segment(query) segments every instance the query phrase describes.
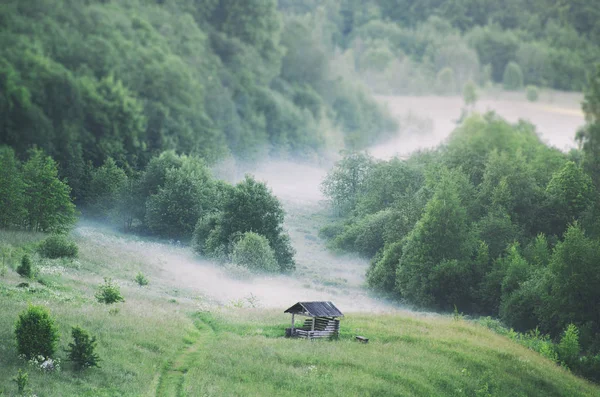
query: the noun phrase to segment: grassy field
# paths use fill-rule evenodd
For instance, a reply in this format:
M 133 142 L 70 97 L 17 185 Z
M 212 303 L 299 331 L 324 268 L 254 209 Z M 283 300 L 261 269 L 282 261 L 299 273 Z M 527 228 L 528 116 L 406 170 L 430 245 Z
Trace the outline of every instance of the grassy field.
M 283 296 L 280 310 L 252 307 L 251 301 L 220 305 L 197 291 L 174 287 L 170 276 L 150 263 L 146 264 L 137 257 L 81 235 L 77 237 L 81 256 L 75 261 L 33 259 L 38 271 L 37 280 L 29 280 L 29 287 L 16 287 L 24 280 L 13 271 L 23 250 L 32 250 L 40 235 L 0 232 L 0 246 L 8 269 L 0 279 L 0 388 L 6 397 L 16 395 L 16 385 L 11 380 L 21 367 L 29 373 L 30 395 L 45 396 L 290 396 L 309 395 L 378 396 L 599 396 L 600 388 L 578 378 L 539 355 L 476 324 L 446 316 L 422 315 L 405 312 L 382 314 L 348 313 L 342 321 L 342 334 L 337 341 L 290 340 L 282 337 L 289 320 L 282 312 L 290 302 Z M 18 315 L 29 303 L 47 306 L 60 326 L 61 340 L 57 356 L 63 360 L 60 372 L 44 373 L 17 357 L 14 335 L 14 323 Z M 99 339 L 100 367 L 77 374 L 65 360 L 70 328 L 75 325 L 83 326 Z M 95 302 L 94 292 L 104 276 L 113 277 L 121 287 L 126 303 L 108 306 Z M 148 275 L 151 285 L 141 288 L 132 279 L 140 269 Z M 355 334 L 370 337 L 370 344 L 361 344 L 354 341 Z

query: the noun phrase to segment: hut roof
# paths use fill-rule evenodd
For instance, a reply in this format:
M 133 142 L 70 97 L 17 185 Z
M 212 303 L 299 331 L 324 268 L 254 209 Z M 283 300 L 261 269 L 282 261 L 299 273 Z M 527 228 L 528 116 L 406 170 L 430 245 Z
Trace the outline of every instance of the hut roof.
M 330 301 L 318 301 L 316 302 L 299 302 L 287 309 L 284 313 L 298 314 L 310 317 L 342 317 L 343 313 Z

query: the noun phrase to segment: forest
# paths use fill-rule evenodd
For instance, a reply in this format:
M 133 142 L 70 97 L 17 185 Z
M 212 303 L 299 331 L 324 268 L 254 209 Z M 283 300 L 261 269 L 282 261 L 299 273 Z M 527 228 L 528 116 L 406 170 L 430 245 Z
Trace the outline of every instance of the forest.
M 23 358 L 39 367 L 35 353 L 54 360 L 59 342 L 78 372 L 97 366 L 96 335 L 109 372 L 120 375 L 120 390 L 106 385 L 105 372 L 89 377 L 89 394 L 100 384 L 105 395 L 135 395 L 150 384 L 162 396 L 170 377 L 186 377 L 188 362 L 169 361 L 162 364 L 166 372 L 125 370 L 128 360 L 106 348 L 122 321 L 130 332 L 122 350 L 162 360 L 166 351 L 196 357 L 199 343 L 214 344 L 222 355 L 233 345 L 253 362 L 263 362 L 273 347 L 248 352 L 258 336 L 275 340 L 283 326 L 273 313 L 260 312 L 276 325 L 263 326 L 243 316 L 221 317 L 221 307 L 258 309 L 253 293 L 205 311 L 208 293 L 168 284 L 186 277 L 231 283 L 238 276 L 281 284 L 279 294 L 291 279 L 315 296 L 338 287 L 329 297 L 353 300 L 353 277 L 317 273 L 303 250 L 343 267 L 362 263 L 358 298 L 417 312 L 453 313 L 452 323 L 432 319 L 452 331 L 428 345 L 435 355 L 419 362 L 431 371 L 443 350 L 472 333 L 486 344 L 496 340 L 480 333 L 480 324 L 548 358 L 556 377 L 538 391 L 547 395 L 570 395 L 580 382 L 600 382 L 600 8 L 591 0 L 244 0 L 4 0 L 0 12 L 0 296 L 11 304 L 0 320 L 0 358 L 6 353 L 21 396 L 28 374 L 20 370 Z M 458 98 L 465 104 L 452 132 L 439 146 L 384 160 L 370 155 L 368 149 L 415 133 L 385 103 L 388 96 Z M 549 145 L 530 121 L 510 121 L 494 111 L 475 111 L 479 95 L 527 98 L 527 104 L 560 112 L 560 97 L 581 95 L 585 125 L 576 131 L 565 131 L 577 144 L 567 152 Z M 327 203 L 297 204 L 278 196 L 268 182 L 249 173 L 225 179 L 218 165 L 230 164 L 253 171 L 278 161 L 313 166 L 326 175 L 319 187 Z M 452 382 L 419 378 L 409 393 L 420 395 L 468 386 L 467 396 L 504 395 L 521 381 L 507 370 L 502 384 L 480 368 L 462 363 L 459 351 L 448 368 Z M 359 315 L 353 333 L 369 328 L 376 337 L 372 345 L 394 343 L 393 351 L 422 338 L 423 320 L 407 320 L 410 335 L 398 336 L 368 315 Z M 126 304 L 119 288 L 148 314 L 153 311 L 179 325 L 174 339 L 164 323 L 141 346 L 134 322 L 118 318 L 120 305 L 132 320 L 138 313 Z M 306 394 L 325 391 L 334 375 L 322 375 L 310 357 L 302 360 L 321 389 L 289 388 Z M 390 393 L 392 383 L 367 389 L 347 378 L 347 395 Z M 63 316 L 57 320 L 64 336 L 67 318 L 73 343 L 62 340 L 45 303 Z M 299 364 L 291 358 L 290 371 L 274 382 L 274 390 L 297 374 Z M 54 396 L 77 384 L 53 377 Z M 88 303 L 93 311 L 83 329 L 74 321 Z M 48 338 L 30 337 L 38 324 L 47 325 Z M 167 277 L 162 258 L 174 259 L 172 279 Z M 90 283 L 100 277 L 104 280 L 91 299 Z M 470 359 L 475 363 L 490 351 L 477 350 Z M 124 391 L 130 374 L 139 389 Z M 143 254 L 159 251 L 159 266 Z M 334 348 L 350 357 L 355 351 L 339 344 Z M 510 368 L 513 364 L 498 356 L 496 366 Z M 536 374 L 528 390 L 549 375 Z M 387 380 L 399 376 L 378 368 Z M 347 329 L 341 338 L 350 342 L 354 335 Z M 247 290 L 238 279 L 232 289 Z M 534 104 L 543 93 L 550 101 Z M 571 379 L 569 371 L 588 380 Z M 436 109 L 425 109 L 435 118 Z
M 580 148 L 565 153 L 544 144 L 536 133 L 534 126 L 526 122 L 510 124 L 493 113 L 471 115 L 454 131 L 445 144 L 434 150 L 417 152 L 405 160 L 376 161 L 365 153 L 350 153 L 337 163 L 322 184 L 323 191 L 336 209 L 338 221 L 323 228 L 321 234 L 333 249 L 357 253 L 372 260 L 366 279 L 371 289 L 422 308 L 498 317 L 506 324 L 522 332 L 537 330 L 556 338 L 571 324 L 578 326 L 582 346 L 592 359 L 573 364 L 576 369 L 597 380 L 600 345 L 600 223 L 600 175 L 598 166 L 600 134 L 600 66 L 586 93 L 583 106 L 588 124 L 576 133 Z

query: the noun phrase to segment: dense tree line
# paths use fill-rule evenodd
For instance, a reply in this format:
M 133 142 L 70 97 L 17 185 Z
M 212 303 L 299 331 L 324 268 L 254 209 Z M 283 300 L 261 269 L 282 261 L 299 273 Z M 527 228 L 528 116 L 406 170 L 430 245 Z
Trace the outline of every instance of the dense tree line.
M 491 82 L 502 83 L 508 66 L 517 67 L 522 76 L 521 85 L 509 88 L 518 90 L 523 84 L 556 88 L 562 90 L 582 90 L 594 64 L 600 61 L 600 11 L 594 1 L 513 0 L 508 2 L 489 0 L 438 0 L 430 1 L 408 0 L 376 0 L 362 1 L 352 0 L 306 1 L 280 0 L 279 6 L 288 13 L 324 15 L 328 21 L 326 33 L 343 51 L 343 55 L 368 83 L 378 91 L 386 93 L 458 93 L 469 80 L 484 86 Z M 446 84 L 433 86 L 443 72 L 453 77 Z
M 167 151 L 156 157 L 152 158 L 145 169 L 129 176 L 110 158 L 91 173 L 89 204 L 83 208 L 85 214 L 90 218 L 115 224 L 126 231 L 192 244 L 195 251 L 202 255 L 225 261 L 232 259 L 237 244 L 246 237 L 254 241 L 257 237 L 263 240 L 260 246 L 247 255 L 272 255 L 274 265 L 265 270 L 289 271 L 295 269 L 294 252 L 287 233 L 283 228 L 284 212 L 280 203 L 265 184 L 249 176 L 235 186 L 214 178 L 204 160 L 196 156 L 178 155 L 173 151 Z M 245 236 L 252 232 L 255 236 Z
M 61 232 L 69 229 L 76 222 L 76 210 L 70 195 L 71 190 L 67 183 L 59 178 L 57 164 L 40 150 L 33 150 L 29 152 L 27 161 L 23 163 L 16 158 L 13 149 L 0 145 L 0 228 L 16 228 L 38 232 Z
M 600 68 L 583 102 L 588 124 L 578 133 L 582 148 L 565 154 L 542 143 L 532 125 L 522 122 L 511 125 L 493 114 L 471 115 L 453 132 L 447 143 L 434 150 L 414 154 L 407 160 L 376 161 L 365 154 L 354 153 L 345 157 L 323 182 L 323 190 L 338 211 L 341 220 L 321 230 L 333 248 L 355 252 L 372 260 L 367 276 L 369 286 L 390 296 L 425 308 L 450 311 L 454 308 L 473 314 L 498 316 L 510 326 L 521 331 L 537 329 L 556 338 L 571 323 L 579 328 L 582 347 L 592 355 L 600 353 L 600 241 L 598 144 Z
M 128 174 L 140 170 L 155 156 L 166 150 L 195 155 L 214 161 L 229 153 L 251 159 L 266 154 L 313 157 L 325 148 L 340 145 L 362 147 L 383 134 L 395 130 L 395 122 L 351 79 L 340 80 L 329 68 L 331 47 L 323 48 L 317 43 L 311 20 L 284 16 L 278 11 L 276 0 L 228 1 L 163 0 L 91 1 L 59 0 L 23 1 L 12 0 L 3 3 L 0 13 L 0 143 L 11 146 L 21 160 L 34 145 L 43 149 L 58 162 L 61 177 L 67 178 L 78 203 L 84 201 L 91 169 L 102 166 L 110 157 Z M 303 60 L 313 63 L 307 68 Z

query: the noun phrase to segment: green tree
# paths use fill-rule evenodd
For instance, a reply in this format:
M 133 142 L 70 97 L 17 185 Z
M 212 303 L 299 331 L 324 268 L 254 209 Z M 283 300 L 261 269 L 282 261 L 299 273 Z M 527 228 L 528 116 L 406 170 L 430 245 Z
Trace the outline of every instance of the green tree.
M 31 260 L 28 254 L 26 254 L 22 257 L 20 265 L 17 268 L 17 273 L 23 277 L 27 278 L 31 278 L 32 274 L 32 265 Z
M 198 219 L 205 213 L 210 212 L 218 206 L 215 185 L 208 169 L 203 162 L 195 158 L 185 158 L 181 168 L 166 169 L 166 178 L 163 186 L 153 195 L 149 198 L 146 204 L 146 223 L 150 231 L 162 237 L 182 239 L 187 239 L 191 237 Z
M 366 187 L 367 176 L 374 165 L 374 161 L 369 155 L 355 152 L 345 154 L 343 158 L 337 162 L 333 170 L 329 172 L 322 184 L 321 189 L 324 195 L 329 198 L 334 206 L 343 214 L 353 210 L 360 194 Z
M 582 325 L 588 322 L 597 333 L 600 328 L 600 313 L 595 309 L 600 298 L 600 243 L 585 236 L 583 230 L 576 222 L 565 232 L 563 241 L 557 244 L 551 257 L 550 266 L 553 276 L 549 283 L 549 296 L 542 319 L 545 326 L 556 334 L 570 323 Z
M 124 163 L 134 163 L 139 157 L 142 147 L 141 143 L 144 139 L 146 118 L 143 113 L 142 103 L 119 81 L 110 75 L 99 81 L 87 78 L 82 79 L 82 86 L 84 109 L 84 127 L 90 134 L 92 142 L 87 144 L 86 149 L 95 165 L 105 162 L 108 157 L 117 159 Z
M 370 288 L 383 292 L 392 293 L 395 291 L 396 281 L 396 274 L 399 263 L 402 256 L 402 249 L 403 245 L 401 241 L 398 241 L 386 246 L 381 255 L 376 255 L 371 261 L 370 266 L 367 272 L 367 282 Z
M 570 161 L 565 164 L 563 168 L 555 173 L 549 183 L 546 189 L 547 201 L 545 214 L 549 220 L 549 233 L 552 234 L 560 235 L 565 231 L 568 224 L 578 219 L 581 215 L 590 205 L 594 198 L 594 189 L 591 178 L 579 167 L 574 162 Z
M 89 210 L 92 215 L 100 219 L 108 220 L 118 204 L 119 196 L 120 192 L 124 189 L 128 182 L 127 176 L 123 170 L 119 168 L 113 159 L 109 157 L 105 161 L 103 165 L 92 172 L 92 177 L 90 184 L 87 200 L 89 206 Z
M 98 355 L 95 351 L 97 344 L 96 338 L 92 336 L 85 330 L 79 327 L 72 327 L 71 333 L 73 341 L 68 344 L 67 352 L 68 358 L 74 365 L 77 370 L 81 370 L 92 367 L 98 367 L 98 363 L 100 359 Z
M 600 66 L 598 66 L 595 74 L 593 75 L 585 92 L 585 97 L 582 107 L 585 114 L 587 124 L 577 132 L 577 140 L 578 140 L 584 155 L 583 160 L 583 167 L 592 178 L 596 189 L 600 189 Z
M 579 331 L 577 327 L 573 324 L 569 324 L 564 331 L 559 344 L 558 345 L 558 349 L 559 359 L 566 365 L 570 368 L 575 368 L 579 360 L 580 352 L 579 335 Z
M 436 93 L 444 95 L 449 95 L 455 93 L 457 89 L 456 90 L 455 73 L 450 67 L 446 67 L 438 72 L 436 79 Z
M 523 75 L 521 69 L 518 64 L 514 62 L 511 62 L 506 65 L 503 76 L 503 85 L 506 90 L 512 90 L 512 91 L 521 89 L 523 85 Z
M 57 164 L 40 150 L 33 150 L 28 161 L 23 165 L 23 178 L 25 186 L 25 204 L 28 215 L 25 223 L 27 228 L 33 231 L 54 232 L 66 231 L 76 222 L 75 207 L 70 196 L 70 188 L 64 181 L 59 180 Z
M 232 262 L 238 265 L 243 266 L 256 271 L 275 272 L 280 270 L 273 251 L 269 245 L 268 239 L 258 234 L 251 232 L 246 232 L 234 243 L 231 255 Z
M 532 85 L 528 85 L 526 88 L 526 94 L 527 100 L 531 102 L 535 102 L 537 101 L 539 97 L 539 93 L 537 87 Z
M 4 146 L 0 146 L 0 208 L 3 208 L 0 212 L 0 228 L 6 228 L 22 226 L 27 214 L 25 206 L 25 185 L 22 178 L 20 170 L 20 165 L 12 149 Z
M 478 99 L 477 88 L 475 84 L 472 80 L 470 80 L 464 85 L 463 92 L 463 99 L 466 105 L 469 106 L 475 105 Z
M 397 286 L 402 297 L 412 302 L 424 306 L 451 305 L 457 302 L 436 301 L 436 296 L 448 297 L 456 286 L 446 285 L 443 277 L 432 277 L 434 272 L 438 273 L 443 270 L 447 272 L 462 273 L 464 269 L 461 260 L 465 258 L 469 258 L 471 237 L 468 232 L 468 219 L 466 210 L 461 201 L 456 174 L 449 174 L 442 177 L 431 200 L 427 203 L 424 213 L 411 232 L 406 238 L 402 256 L 397 273 Z
M 237 235 L 252 231 L 263 236 L 268 240 L 270 246 L 274 251 L 276 259 L 281 271 L 286 271 L 295 269 L 294 254 L 287 232 L 283 229 L 284 211 L 279 201 L 264 183 L 258 182 L 252 177 L 247 175 L 244 180 L 237 184 L 224 206 L 220 223 L 221 240 L 222 244 L 229 244 Z
M 40 355 L 46 358 L 53 357 L 56 349 L 59 338 L 59 332 L 54 320 L 50 315 L 49 311 L 43 306 L 30 306 L 20 314 L 15 326 L 15 332 L 17 343 L 17 350 L 19 354 L 23 354 L 28 358 L 36 357 Z

